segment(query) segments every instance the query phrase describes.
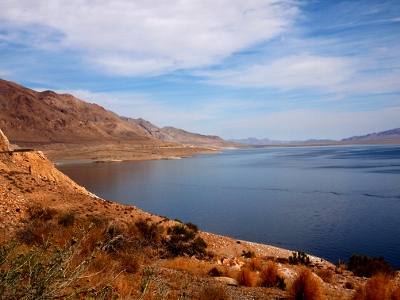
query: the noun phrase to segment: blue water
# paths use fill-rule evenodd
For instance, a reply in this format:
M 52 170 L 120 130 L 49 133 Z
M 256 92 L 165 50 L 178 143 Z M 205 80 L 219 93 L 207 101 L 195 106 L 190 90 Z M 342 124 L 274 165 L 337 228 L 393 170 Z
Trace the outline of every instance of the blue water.
M 100 164 L 62 165 L 57 167 L 84 187 L 102 198 L 135 206 L 148 212 L 187 222 L 195 223 L 202 230 L 246 240 L 273 245 L 296 251 L 301 250 L 337 263 L 339 259 L 346 260 L 354 253 L 382 256 L 396 269 L 400 269 L 400 146 L 347 146 L 323 147 L 267 148 L 231 150 L 215 155 L 203 155 L 190 159 Z

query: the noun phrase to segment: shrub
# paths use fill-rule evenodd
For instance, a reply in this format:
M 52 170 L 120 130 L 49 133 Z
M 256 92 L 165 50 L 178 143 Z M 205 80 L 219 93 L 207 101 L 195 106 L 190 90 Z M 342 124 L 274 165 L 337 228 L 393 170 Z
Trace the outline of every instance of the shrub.
M 184 225 L 179 224 L 168 228 L 167 231 L 169 238 L 163 240 L 163 244 L 166 246 L 167 250 L 172 256 L 189 255 L 189 256 L 196 255 L 204 255 L 206 251 L 207 245 L 205 241 L 201 237 L 197 236 L 195 232 Z
M 239 283 L 247 287 L 253 287 L 257 285 L 257 278 L 256 274 L 249 269 L 245 267 L 243 267 L 240 271 L 237 278 Z
M 330 284 L 334 284 L 335 282 L 332 271 L 327 269 L 317 269 L 315 273 L 325 282 Z
M 185 226 L 191 230 L 196 233 L 198 232 L 198 226 L 190 222 L 186 223 L 185 222 Z
M 306 253 L 301 251 L 297 251 L 297 254 L 296 252 L 292 252 L 293 255 L 289 257 L 289 262 L 294 265 L 300 264 L 303 265 L 309 265 L 310 263 L 310 259 L 309 257 Z
M 400 299 L 400 287 L 395 288 L 391 279 L 390 275 L 381 273 L 375 275 L 371 277 L 367 283 L 363 286 L 357 289 L 352 299 L 355 300 L 395 300 Z
M 135 225 L 137 228 L 141 237 L 150 241 L 154 242 L 158 242 L 160 239 L 161 233 L 162 231 L 156 223 L 152 223 L 150 224 L 145 220 L 142 218 L 135 222 Z
M 354 273 L 354 275 L 362 277 L 366 277 L 370 278 L 374 275 L 380 273 L 389 274 L 387 275 L 393 276 L 395 272 L 393 268 L 387 263 L 383 257 L 378 258 L 376 257 L 370 257 L 367 255 L 363 256 L 359 254 L 352 254 L 349 261 L 347 265 L 348 269 Z
M 79 298 L 83 297 L 101 299 L 106 299 L 110 297 L 113 292 L 109 285 L 102 284 L 97 287 L 89 286 L 86 277 L 88 268 L 95 258 L 94 251 L 90 256 L 80 259 L 79 255 L 81 243 L 87 233 L 86 231 L 81 240 L 75 239 L 61 248 L 52 246 L 51 239 L 47 240 L 40 246 L 31 247 L 31 249 L 21 248 L 17 241 L 11 241 L 3 242 L 0 246 L 0 291 L 1 299 L 50 299 L 73 298 Z
M 261 286 L 270 287 L 278 287 L 282 289 L 285 289 L 286 284 L 285 286 L 284 280 L 279 273 L 277 264 L 272 261 L 268 261 L 267 263 L 262 269 L 260 273 L 260 284 Z
M 69 211 L 60 215 L 58 219 L 58 224 L 65 227 L 69 227 L 74 225 L 76 217 L 75 212 L 71 211 Z
M 260 271 L 261 269 L 261 259 L 256 257 L 252 258 L 245 264 L 250 268 L 251 271 Z
M 42 204 L 37 203 L 33 203 L 33 204 L 27 206 L 27 211 L 26 211 L 29 217 L 29 220 L 33 220 L 31 221 L 38 220 L 47 221 L 52 220 L 57 213 L 58 212 L 54 209 L 48 208 L 43 208 Z
M 245 252 L 247 251 L 243 250 L 241 256 L 243 256 L 245 258 L 252 258 L 256 257 L 255 253 L 254 252 L 249 250 L 250 251 Z
M 323 298 L 322 290 L 319 279 L 307 268 L 302 268 L 299 274 L 292 284 L 289 288 L 288 294 L 290 300 L 322 300 Z

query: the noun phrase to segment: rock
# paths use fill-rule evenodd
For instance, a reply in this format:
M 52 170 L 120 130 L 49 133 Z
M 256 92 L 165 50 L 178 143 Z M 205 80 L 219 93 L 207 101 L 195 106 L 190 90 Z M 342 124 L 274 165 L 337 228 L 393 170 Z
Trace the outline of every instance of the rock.
M 231 286 L 238 286 L 239 284 L 235 279 L 228 277 L 215 277 L 214 279 L 216 280 L 224 283 Z
M 0 128 L 0 151 L 12 151 L 14 150 L 10 143 L 8 139 L 4 134 Z

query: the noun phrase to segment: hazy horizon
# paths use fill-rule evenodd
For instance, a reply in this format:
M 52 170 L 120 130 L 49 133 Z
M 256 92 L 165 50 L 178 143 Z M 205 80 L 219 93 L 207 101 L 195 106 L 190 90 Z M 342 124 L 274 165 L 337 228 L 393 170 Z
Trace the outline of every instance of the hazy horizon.
M 159 127 L 170 126 L 205 135 L 218 135 L 224 139 L 267 138 L 273 140 L 341 139 L 400 127 L 400 6 L 397 0 L 374 1 L 256 0 L 243 2 L 238 0 L 226 1 L 110 1 L 93 2 L 85 0 L 48 2 L 43 0 L 6 0 L 0 12 L 0 77 L 36 90 L 50 89 L 60 93 L 69 93 L 85 101 L 98 104 L 122 116 L 145 119 Z

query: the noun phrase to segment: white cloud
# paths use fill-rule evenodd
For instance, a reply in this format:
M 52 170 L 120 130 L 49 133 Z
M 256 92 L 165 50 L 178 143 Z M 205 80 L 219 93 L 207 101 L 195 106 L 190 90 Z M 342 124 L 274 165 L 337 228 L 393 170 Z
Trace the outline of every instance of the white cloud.
M 13 36 L 19 42 L 49 48 L 82 51 L 86 57 L 112 74 L 131 75 L 160 73 L 166 70 L 199 67 L 215 63 L 237 51 L 243 50 L 252 45 L 275 37 L 289 28 L 294 18 L 299 12 L 293 0 L 250 0 L 246 1 L 236 0 L 203 0 L 181 1 L 177 0 L 161 1 L 152 0 L 146 1 L 137 0 L 103 1 L 76 0 L 58 1 L 32 0 L 28 2 L 24 0 L 5 0 L 0 13 L 0 24 L 9 31 L 9 36 Z
M 321 88 L 328 89 L 349 79 L 354 72 L 353 68 L 349 60 L 344 58 L 328 57 L 324 57 L 305 54 L 303 55 L 292 56 L 279 59 L 269 64 L 259 65 L 254 65 L 244 70 L 231 72 L 222 72 L 216 75 L 208 74 L 215 77 L 210 81 L 222 84 L 235 85 L 251 87 L 263 87 L 278 88 L 284 90 L 290 90 L 300 88 Z

